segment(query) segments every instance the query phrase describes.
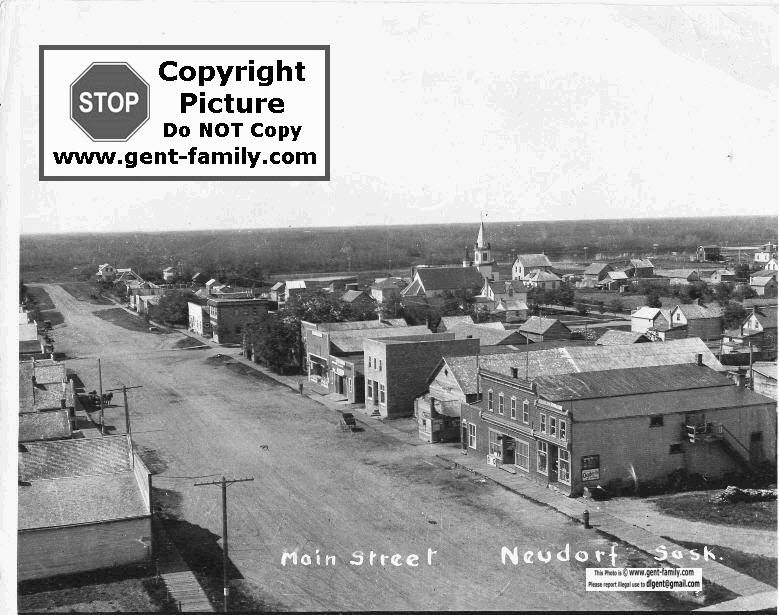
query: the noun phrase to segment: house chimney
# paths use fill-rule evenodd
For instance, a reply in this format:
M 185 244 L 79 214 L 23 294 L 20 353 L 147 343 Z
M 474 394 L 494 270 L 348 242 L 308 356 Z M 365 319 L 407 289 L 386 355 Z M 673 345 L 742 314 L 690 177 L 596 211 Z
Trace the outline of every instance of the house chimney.
M 700 353 L 698 353 L 696 357 L 697 361 L 697 365 L 702 366 L 703 364 L 703 355 Z
M 65 409 L 66 407 L 66 400 L 65 398 L 61 398 L 60 401 L 60 407 L 61 409 Z
M 513 378 L 518 378 L 518 368 L 514 367 L 512 367 L 511 370 L 511 374 Z
M 36 376 L 33 374 L 31 377 L 32 386 L 35 387 L 37 384 Z

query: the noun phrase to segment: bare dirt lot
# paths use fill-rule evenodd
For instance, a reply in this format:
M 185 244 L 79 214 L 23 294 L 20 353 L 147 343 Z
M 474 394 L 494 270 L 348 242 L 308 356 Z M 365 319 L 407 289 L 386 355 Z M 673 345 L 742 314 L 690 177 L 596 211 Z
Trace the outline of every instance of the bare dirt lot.
M 182 350 L 176 347 L 181 334 L 174 332 L 157 335 L 122 328 L 94 314 L 102 308 L 78 300 L 57 286 L 45 287 L 69 323 L 58 344 L 72 358 L 67 363 L 91 390 L 97 383 L 97 356 L 102 359 L 103 389 L 138 385 L 129 396 L 134 438 L 157 473 L 153 479 L 159 511 L 184 529 L 173 541 L 196 537 L 211 562 L 221 543 L 221 505 L 218 487 L 195 487 L 193 483 L 221 477 L 253 477 L 255 481 L 229 486 L 230 559 L 233 584 L 273 607 L 286 610 L 533 609 L 678 609 L 684 606 L 666 596 L 584 592 L 584 563 L 565 562 L 501 565 L 500 547 L 558 551 L 570 543 L 572 551 L 609 551 L 612 542 L 557 513 L 454 469 L 433 456 L 440 448 L 431 444 L 409 447 L 370 428 L 356 435 L 340 432 L 336 413 L 266 378 L 249 378 L 223 361 L 208 359 L 218 354 L 237 354 L 235 349 Z M 421 556 L 419 566 L 349 565 L 355 551 Z M 337 558 L 333 566 L 281 565 L 283 552 L 317 555 Z M 124 418 L 121 406 L 106 410 L 106 420 L 123 432 Z M 628 563 L 626 549 L 619 546 L 620 564 Z M 217 579 L 221 569 L 204 571 Z

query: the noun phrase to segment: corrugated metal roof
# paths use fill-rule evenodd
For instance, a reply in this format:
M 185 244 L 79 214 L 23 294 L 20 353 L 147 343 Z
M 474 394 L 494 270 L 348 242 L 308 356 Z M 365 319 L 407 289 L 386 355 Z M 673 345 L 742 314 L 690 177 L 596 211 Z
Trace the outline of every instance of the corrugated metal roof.
M 760 404 L 776 405 L 774 400 L 755 393 L 743 387 L 732 385 L 652 393 L 597 399 L 588 399 L 565 404 L 566 409 L 569 409 L 576 422 L 581 422 L 659 414 L 675 414 L 689 412 L 702 412 L 717 409 L 737 408 Z
M 713 387 L 734 386 L 728 376 L 704 366 L 695 364 L 683 364 L 681 365 L 662 365 L 567 374 L 537 376 L 533 378 L 541 395 L 549 401 L 559 401 L 573 399 L 587 399 L 602 398 L 668 391 L 675 391 Z
M 65 526 L 146 516 L 150 514 L 132 471 L 108 477 L 102 475 L 71 477 L 49 480 L 35 480 L 29 486 L 19 486 L 18 515 L 18 530 Z
M 508 339 L 511 343 L 524 344 L 526 337 L 517 331 L 508 331 L 503 328 L 490 327 L 477 324 L 468 324 L 460 323 L 448 328 L 447 331 L 454 333 L 457 339 L 472 338 L 479 339 L 480 345 L 491 346 L 506 343 Z
M 31 481 L 92 475 L 107 475 L 131 471 L 128 442 L 126 436 L 111 436 L 98 438 L 88 438 L 47 442 L 28 442 L 18 454 L 18 475 L 20 481 Z
M 723 311 L 722 307 L 714 306 L 709 307 L 695 304 L 679 304 L 671 311 L 672 313 L 677 310 L 682 312 L 688 320 L 703 319 L 718 318 L 722 317 Z

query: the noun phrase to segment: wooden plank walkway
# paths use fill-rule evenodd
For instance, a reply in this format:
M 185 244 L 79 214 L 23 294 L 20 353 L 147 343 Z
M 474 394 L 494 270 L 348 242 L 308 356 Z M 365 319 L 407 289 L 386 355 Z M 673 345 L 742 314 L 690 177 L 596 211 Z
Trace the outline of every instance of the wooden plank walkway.
M 195 576 L 181 557 L 177 549 L 165 532 L 160 523 L 157 529 L 157 563 L 160 574 L 172 599 L 176 602 L 182 612 L 215 612 L 214 608 Z
M 531 480 L 519 474 L 513 474 L 495 467 L 488 466 L 483 458 L 479 456 L 451 453 L 438 455 L 438 457 L 465 469 L 480 475 L 519 495 L 548 506 L 577 521 L 581 521 L 583 512 L 589 507 L 586 502 L 566 496 Z M 676 549 L 686 552 L 685 548 L 603 511 L 590 510 L 590 523 L 594 528 L 653 556 L 659 554 L 656 550 L 659 545 L 664 545 L 669 552 Z M 716 561 L 708 560 L 688 563 L 689 567 L 700 567 L 704 578 L 741 596 L 749 596 L 777 592 L 774 588 L 747 575 L 738 572 Z M 658 566 L 669 564 L 674 565 L 673 561 L 667 561 L 662 564 L 658 561 Z

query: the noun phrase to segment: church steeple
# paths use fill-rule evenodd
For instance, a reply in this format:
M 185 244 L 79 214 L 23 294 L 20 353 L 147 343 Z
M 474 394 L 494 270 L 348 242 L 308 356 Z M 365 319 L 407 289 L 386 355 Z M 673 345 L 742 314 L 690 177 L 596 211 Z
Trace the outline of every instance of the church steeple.
M 490 243 L 486 239 L 486 234 L 483 219 L 480 224 L 478 235 L 474 248 L 474 257 L 473 262 L 475 266 L 479 267 L 488 264 L 492 264 L 491 249 Z

